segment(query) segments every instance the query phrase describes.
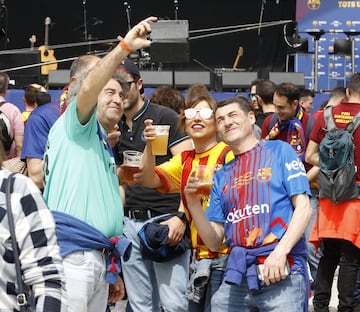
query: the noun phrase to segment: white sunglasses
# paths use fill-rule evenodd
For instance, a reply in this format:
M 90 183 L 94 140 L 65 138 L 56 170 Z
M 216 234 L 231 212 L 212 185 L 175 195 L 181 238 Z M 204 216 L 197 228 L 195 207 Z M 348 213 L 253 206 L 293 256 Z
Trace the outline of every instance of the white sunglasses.
M 206 120 L 210 119 L 212 117 L 213 111 L 212 109 L 208 108 L 195 109 L 193 108 L 187 108 L 189 109 L 185 109 L 184 112 L 186 119 L 191 120 L 193 120 L 196 116 L 198 112 L 201 118 L 201 119 Z

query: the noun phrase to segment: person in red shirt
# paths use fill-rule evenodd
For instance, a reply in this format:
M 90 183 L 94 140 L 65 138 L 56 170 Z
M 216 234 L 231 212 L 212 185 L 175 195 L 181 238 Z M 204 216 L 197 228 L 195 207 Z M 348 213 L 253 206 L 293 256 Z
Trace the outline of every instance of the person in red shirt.
M 331 293 L 331 287 L 335 270 L 338 265 L 340 266 L 338 281 L 339 304 L 338 311 L 359 311 L 354 309 L 354 292 L 356 287 L 357 273 L 360 267 L 360 234 L 359 230 L 360 218 L 360 198 L 350 200 L 346 202 L 334 204 L 330 199 L 324 198 L 319 198 L 320 207 L 317 221 L 314 224 L 310 238 L 310 240 L 316 242 L 321 241 L 321 245 L 323 253 L 319 263 L 315 284 L 314 305 L 315 311 L 328 311 L 329 304 Z M 345 128 L 346 126 L 360 110 L 360 74 L 355 74 L 351 79 L 346 94 L 348 99 L 333 107 L 332 113 L 335 124 L 337 128 Z M 316 166 L 319 166 L 319 145 L 325 135 L 325 130 L 326 126 L 323 114 L 318 117 L 310 136 L 310 140 L 306 152 L 306 161 Z M 359 169 L 360 163 L 360 130 L 358 129 L 354 132 L 355 156 L 355 166 Z M 360 171 L 358 170 L 356 176 L 357 183 L 360 184 Z

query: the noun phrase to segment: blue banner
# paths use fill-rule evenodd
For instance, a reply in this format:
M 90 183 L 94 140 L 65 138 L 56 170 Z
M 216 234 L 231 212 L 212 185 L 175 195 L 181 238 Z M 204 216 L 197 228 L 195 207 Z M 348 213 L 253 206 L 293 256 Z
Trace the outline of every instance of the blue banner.
M 307 37 L 309 41 L 309 54 L 295 54 L 294 70 L 297 72 L 304 72 L 305 78 L 305 88 L 314 89 L 314 57 L 314 36 L 307 33 L 313 31 L 324 31 L 318 42 L 318 56 L 317 69 L 318 73 L 317 88 L 315 91 L 328 90 L 340 85 L 347 86 L 353 71 L 352 66 L 353 60 L 355 65 L 354 72 L 360 67 L 360 62 L 358 53 L 360 37 L 360 1 L 318 0 L 297 0 L 296 9 L 296 18 L 298 25 L 298 33 L 301 38 Z M 354 34 L 348 35 L 344 32 L 359 32 L 358 36 Z M 351 53 L 352 46 L 354 46 L 354 60 Z

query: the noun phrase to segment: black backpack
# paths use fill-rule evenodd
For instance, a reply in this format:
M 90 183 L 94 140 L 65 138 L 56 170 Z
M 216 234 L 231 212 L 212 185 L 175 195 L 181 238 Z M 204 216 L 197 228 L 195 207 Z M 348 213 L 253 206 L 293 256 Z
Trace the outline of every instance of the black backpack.
M 338 129 L 334 122 L 332 114 L 332 107 L 327 107 L 324 112 L 324 116 L 326 128 L 326 133 L 319 145 L 319 155 L 320 171 L 318 176 L 319 198 L 327 198 L 332 200 L 334 204 L 344 202 L 358 197 L 358 192 L 356 184 L 356 168 L 354 162 L 354 149 L 353 134 L 360 124 L 360 111 L 344 129 Z
M 1 140 L 6 153 L 7 154 L 9 153 L 12 143 L 13 139 L 10 136 L 10 132 L 11 126 L 10 121 L 6 115 L 5 113 L 0 110 L 0 126 Z M 6 104 L 6 101 L 2 101 L 1 103 L 0 101 L 0 108 L 5 102 Z

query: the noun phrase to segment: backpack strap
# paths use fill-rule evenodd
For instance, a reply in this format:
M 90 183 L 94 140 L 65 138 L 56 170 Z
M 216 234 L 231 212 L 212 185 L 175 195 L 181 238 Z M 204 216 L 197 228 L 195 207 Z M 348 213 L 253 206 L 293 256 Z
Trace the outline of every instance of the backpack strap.
M 359 126 L 360 124 L 360 112 L 358 112 L 353 118 L 353 120 L 347 125 L 345 129 L 352 134 L 354 133 Z
M 8 102 L 6 101 L 1 101 L 0 103 L 0 107 L 4 104 Z
M 333 119 L 332 112 L 332 106 L 328 106 L 324 111 L 324 117 L 326 129 L 327 130 L 335 129 L 336 127 L 335 123 Z

